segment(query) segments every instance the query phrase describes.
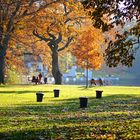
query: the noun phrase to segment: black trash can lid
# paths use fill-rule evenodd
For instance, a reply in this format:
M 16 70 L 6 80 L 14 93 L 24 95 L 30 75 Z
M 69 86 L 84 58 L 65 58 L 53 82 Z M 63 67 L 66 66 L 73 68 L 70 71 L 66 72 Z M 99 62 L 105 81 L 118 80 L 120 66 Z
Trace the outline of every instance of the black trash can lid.
M 79 97 L 79 99 L 83 99 L 82 98 L 84 99 L 89 97 L 86 97 L 82 96 L 84 97 Z
M 53 89 L 56 90 L 60 90 L 58 89 Z
M 36 95 L 39 94 L 40 94 L 44 95 L 45 94 L 41 92 L 37 92 Z
M 100 91 L 98 92 L 103 92 L 103 90 L 96 90 L 97 92 Z

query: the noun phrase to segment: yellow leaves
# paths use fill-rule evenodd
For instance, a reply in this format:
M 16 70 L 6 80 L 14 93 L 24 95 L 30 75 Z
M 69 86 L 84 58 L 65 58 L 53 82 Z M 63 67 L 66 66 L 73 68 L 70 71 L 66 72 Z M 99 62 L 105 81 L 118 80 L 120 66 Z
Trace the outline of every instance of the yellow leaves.
M 21 69 L 22 71 L 24 66 L 23 59 L 23 55 L 24 49 L 22 48 L 25 48 L 18 45 L 15 45 L 17 44 L 13 41 L 10 41 L 8 51 L 7 49 L 6 57 L 6 61 L 8 68 L 13 69 L 14 69 L 19 72 L 21 72 Z
M 87 67 L 93 69 L 97 69 L 101 68 L 101 66 L 103 62 L 103 57 L 101 49 L 100 51 L 100 46 L 103 42 L 103 40 L 104 40 L 102 35 L 100 31 L 93 28 L 94 27 L 88 27 L 90 28 L 85 28 L 85 29 L 79 37 L 78 41 L 76 42 L 74 47 L 73 48 L 72 53 L 76 56 L 77 60 L 77 63 L 82 67 Z M 88 60 L 88 66 L 84 65 L 83 64 L 87 62 Z
M 52 38 L 52 36 L 48 34 L 48 32 L 47 31 L 57 38 L 58 37 L 58 33 L 61 32 L 63 36 L 62 38 L 63 40 L 64 41 L 59 44 L 60 48 L 61 46 L 66 39 L 67 42 L 67 38 L 71 36 L 76 37 L 74 38 L 78 37 L 79 46 L 77 45 L 79 49 L 77 49 L 77 56 L 83 56 L 83 59 L 79 59 L 79 61 L 82 61 L 87 58 L 87 56 L 92 58 L 93 55 L 93 53 L 97 60 L 99 56 L 98 50 L 99 52 L 100 45 L 102 38 L 100 32 L 95 29 L 91 28 L 86 28 L 88 27 L 92 24 L 91 20 L 84 9 L 81 3 L 74 0 L 69 0 L 65 1 L 66 0 L 50 5 L 45 9 L 42 10 L 29 17 L 25 18 L 19 22 L 17 23 L 16 30 L 14 33 L 13 37 L 17 39 L 20 42 L 22 42 L 27 50 L 33 52 L 35 55 L 42 54 L 47 57 L 43 57 L 45 63 L 50 62 L 46 59 L 50 59 L 50 51 L 47 42 L 40 40 L 35 37 L 34 37 L 32 33 L 34 29 L 42 36 L 48 38 Z M 85 27 L 83 31 L 82 29 L 83 25 Z M 90 60 L 92 64 L 92 59 Z M 31 9 L 32 11 L 35 9 Z M 81 31 L 83 32 L 81 35 Z
M 40 11 L 31 16 L 26 19 L 24 19 L 24 22 L 22 21 L 19 23 L 17 29 L 16 34 L 19 34 L 20 36 L 24 36 L 24 34 L 28 34 L 32 35 L 32 31 L 35 29 L 37 29 L 38 33 L 44 35 L 42 36 L 48 37 L 48 36 L 46 31 L 49 26 L 49 30 L 52 34 L 57 35 L 61 30 L 61 32 L 65 37 L 68 36 L 77 36 L 77 35 L 79 32 L 81 22 L 83 24 L 84 19 L 82 18 L 86 16 L 86 12 L 85 12 L 83 7 L 81 3 L 74 0 L 69 0 L 67 1 L 63 1 L 49 5 L 47 8 Z M 25 32 L 21 31 L 21 27 L 22 29 L 25 25 L 28 30 L 24 29 L 25 30 L 26 30 Z
M 24 35 L 24 34 L 21 30 L 17 30 L 16 33 L 16 34 L 20 35 Z

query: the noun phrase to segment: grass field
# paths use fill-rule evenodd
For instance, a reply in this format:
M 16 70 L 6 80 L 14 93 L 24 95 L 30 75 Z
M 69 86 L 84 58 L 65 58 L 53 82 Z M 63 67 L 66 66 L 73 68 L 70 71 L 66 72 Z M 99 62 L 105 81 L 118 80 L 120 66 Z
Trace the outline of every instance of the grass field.
M 59 86 L 51 85 L 8 85 L 4 86 L 0 86 L 0 140 L 92 140 L 96 139 L 111 140 L 140 140 L 140 87 L 124 87 L 114 86 L 94 87 L 86 89 L 84 86 L 75 86 L 63 85 Z M 79 101 L 79 97 L 84 96 L 88 97 L 88 107 L 84 109 L 80 108 Z M 36 92 L 42 91 L 44 94 L 43 102 L 36 102 Z M 95 91 L 98 89 L 103 90 L 103 96 L 100 100 L 95 98 Z M 54 98 L 53 89 L 58 88 L 60 89 L 60 98 Z

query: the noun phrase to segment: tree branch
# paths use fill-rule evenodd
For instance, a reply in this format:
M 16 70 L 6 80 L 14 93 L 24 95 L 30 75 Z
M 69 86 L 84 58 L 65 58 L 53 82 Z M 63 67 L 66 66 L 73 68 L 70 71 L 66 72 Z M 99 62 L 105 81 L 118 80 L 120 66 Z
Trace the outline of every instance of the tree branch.
M 35 29 L 33 32 L 33 35 L 44 41 L 49 42 L 47 41 L 51 41 L 51 39 L 49 38 L 47 38 L 38 34 L 38 33 Z
M 36 0 L 31 0 L 26 10 L 23 12 L 22 16 L 26 15 L 28 11 L 28 7 L 29 9 L 33 4 L 35 1 Z
M 49 27 L 47 27 L 47 34 L 54 40 L 57 38 L 52 34 L 49 32 Z
M 68 47 L 72 40 L 73 40 L 73 36 L 72 36 L 70 37 L 69 37 L 66 43 L 63 47 L 58 49 L 58 51 L 61 51 Z
M 60 31 L 58 34 L 58 39 L 56 39 L 56 43 L 59 44 L 62 40 L 62 35 Z
M 71 19 L 73 18 L 67 18 L 64 23 L 66 24 L 67 22 L 72 21 L 78 20 L 85 19 L 87 18 L 85 17 L 74 17 L 76 18 Z M 77 21 L 77 22 L 78 22 L 79 21 Z
M 32 15 L 42 10 L 43 9 L 44 9 L 50 5 L 54 3 L 56 3 L 60 1 L 61 0 L 58 0 L 51 2 L 39 7 L 36 11 L 33 11 L 29 13 L 25 12 L 24 16 L 23 14 L 19 17 L 17 18 L 22 18 L 26 16 Z M 35 2 L 34 0 L 33 2 Z
M 64 3 L 63 5 L 64 5 L 65 16 L 68 16 L 71 12 L 70 8 L 68 12 L 67 10 L 67 7 Z
M 18 11 L 19 10 L 21 5 L 21 1 L 20 0 L 17 4 L 16 8 L 15 9 L 10 18 L 8 23 L 6 32 L 8 32 L 6 33 L 10 32 L 11 27 L 12 25 L 13 19 L 16 15 Z

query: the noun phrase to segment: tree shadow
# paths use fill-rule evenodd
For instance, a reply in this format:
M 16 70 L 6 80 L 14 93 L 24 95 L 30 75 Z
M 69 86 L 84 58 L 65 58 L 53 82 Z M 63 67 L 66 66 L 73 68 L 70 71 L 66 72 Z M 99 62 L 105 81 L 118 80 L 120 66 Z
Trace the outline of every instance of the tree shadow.
M 9 90 L 11 91 L 0 91 L 0 95 L 1 93 L 6 94 L 19 94 L 32 93 L 41 92 L 46 93 L 50 92 L 49 93 L 54 91 L 44 91 L 30 90 L 25 90 L 19 91 L 21 90 L 15 91 Z
M 85 110 L 87 113 L 90 112 L 96 113 L 101 112 L 116 112 L 131 111 L 135 110 L 134 111 L 139 110 L 140 98 L 136 96 L 127 95 L 117 94 L 119 95 L 114 95 L 102 97 L 103 98 L 97 99 L 98 98 L 91 96 L 92 97 L 88 97 L 88 107 L 86 108 L 80 108 L 80 98 L 62 99 L 51 97 L 44 97 L 43 102 L 29 101 L 31 102 L 25 102 L 22 104 L 15 104 L 16 107 L 0 107 L 1 110 L 15 110 L 18 112 L 27 112 L 30 114 L 37 112 L 41 112 L 42 114 L 47 113 L 58 113 L 63 114 L 64 112 L 67 113 L 74 113 L 78 111 Z
M 94 138 L 95 140 L 97 135 L 99 137 L 102 135 L 115 135 L 119 139 L 123 139 L 125 135 L 126 131 L 125 125 L 132 125 L 136 120 L 140 118 L 139 116 L 140 98 L 135 95 L 131 96 L 132 95 L 116 94 L 117 95 L 104 96 L 100 99 L 95 99 L 97 98 L 92 96 L 88 97 L 88 108 L 80 108 L 79 102 L 78 98 L 65 99 L 53 98 L 45 98 L 43 102 L 36 102 L 25 104 L 18 104 L 14 107 L 0 107 L 0 116 L 2 117 L 11 118 L 11 123 L 5 119 L 4 125 L 10 125 L 13 129 L 13 130 L 1 133 L 0 134 L 4 140 L 9 139 L 23 139 L 28 140 L 32 139 L 36 140 L 43 139 L 53 140 L 58 138 L 63 140 L 67 139 L 71 139 L 77 138 L 82 139 L 86 138 L 86 135 L 90 135 L 90 133 L 94 133 L 93 137 L 90 136 L 91 140 Z M 14 125 L 18 125 L 18 128 L 22 125 L 24 126 L 24 129 L 14 129 Z M 119 129 L 117 128 L 124 123 L 126 124 Z M 112 132 L 115 126 L 116 132 Z M 131 120 L 131 124 L 127 123 Z M 137 130 L 139 128 L 134 128 Z M 29 128 L 30 125 L 30 130 Z

